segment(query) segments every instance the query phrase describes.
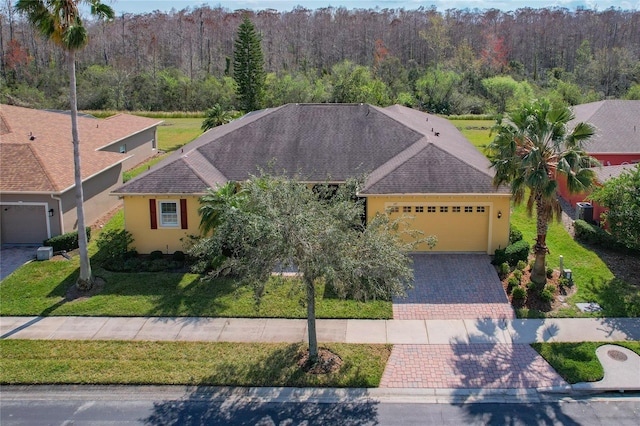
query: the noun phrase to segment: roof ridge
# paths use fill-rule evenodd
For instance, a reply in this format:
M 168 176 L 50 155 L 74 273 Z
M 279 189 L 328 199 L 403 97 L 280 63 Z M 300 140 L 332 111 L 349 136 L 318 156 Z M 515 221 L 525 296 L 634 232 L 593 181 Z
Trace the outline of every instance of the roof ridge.
M 26 144 L 31 151 L 39 166 L 40 167 L 52 188 L 53 188 L 57 191 L 61 190 L 60 189 L 50 174 L 40 156 L 34 148 L 31 143 Z M 74 160 L 74 169 L 75 167 L 75 158 Z M 75 184 L 75 178 L 74 180 L 74 186 Z M 74 175 L 75 177 L 75 170 Z
M 433 144 L 425 135 L 414 143 L 384 163 L 373 171 L 368 177 L 362 190 L 365 191 L 390 174 L 426 148 Z
M 195 149 L 182 156 L 183 162 L 206 184 L 211 188 L 214 188 L 214 184 L 224 184 L 229 179 L 212 164 L 207 159 L 198 149 Z

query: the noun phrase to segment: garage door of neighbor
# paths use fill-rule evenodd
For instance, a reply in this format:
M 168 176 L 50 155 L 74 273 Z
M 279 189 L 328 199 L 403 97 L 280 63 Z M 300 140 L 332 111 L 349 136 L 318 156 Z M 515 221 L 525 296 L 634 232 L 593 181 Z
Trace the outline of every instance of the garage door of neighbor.
M 42 244 L 43 240 L 48 239 L 47 230 L 47 224 L 46 209 L 44 205 L 2 205 L 0 209 L 0 232 L 2 244 Z
M 431 205 L 427 203 L 416 211 L 415 206 L 410 214 L 414 217 L 413 226 L 423 232 L 425 236 L 430 235 L 435 235 L 439 241 L 433 251 L 458 252 L 487 252 L 489 233 L 489 206 L 470 204 Z M 425 247 L 420 247 L 421 250 L 429 250 Z

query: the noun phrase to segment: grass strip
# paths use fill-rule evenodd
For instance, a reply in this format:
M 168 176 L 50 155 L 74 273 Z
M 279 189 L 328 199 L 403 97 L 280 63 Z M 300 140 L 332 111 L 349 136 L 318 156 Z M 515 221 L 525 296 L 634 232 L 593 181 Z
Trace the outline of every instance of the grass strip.
M 341 357 L 342 365 L 336 372 L 322 375 L 305 373 L 296 364 L 306 346 L 300 343 L 290 344 L 193 342 L 74 341 L 14 340 L 0 341 L 0 384 L 102 384 L 161 385 L 277 386 L 298 387 L 378 387 L 392 345 L 321 344 Z
M 640 355 L 640 342 L 636 341 L 630 342 L 590 342 L 568 343 L 535 343 L 531 345 L 568 383 L 572 384 L 582 382 L 590 382 L 602 380 L 604 373 L 603 369 L 596 355 L 596 349 L 605 344 L 613 344 L 625 347 Z

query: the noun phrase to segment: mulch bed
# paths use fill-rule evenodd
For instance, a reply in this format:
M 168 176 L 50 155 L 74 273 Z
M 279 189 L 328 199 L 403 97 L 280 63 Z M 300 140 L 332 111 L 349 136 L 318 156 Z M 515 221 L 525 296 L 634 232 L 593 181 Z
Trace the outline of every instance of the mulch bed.
M 336 354 L 325 348 L 320 347 L 318 351 L 318 359 L 315 363 L 310 361 L 309 356 L 309 351 L 307 350 L 302 353 L 297 363 L 300 368 L 307 373 L 312 374 L 328 374 L 339 370 L 342 364 L 342 359 Z
M 519 286 L 526 291 L 526 295 L 525 299 L 515 300 L 509 290 L 508 282 L 509 277 L 513 276 L 513 271 L 501 278 L 502 284 L 510 303 L 516 308 L 526 308 L 530 310 L 535 310 L 546 313 L 556 311 L 566 306 L 563 301 L 566 297 L 574 294 L 577 290 L 575 285 L 570 287 L 560 286 L 560 270 L 554 270 L 551 278 L 547 278 L 546 285 L 550 284 L 556 287 L 553 300 L 549 302 L 541 298 L 540 295 L 542 288 L 538 288 L 534 291 L 528 290 L 528 285 L 531 281 L 531 272 L 529 263 L 522 272 L 522 276 Z M 532 258 L 528 259 L 531 263 Z

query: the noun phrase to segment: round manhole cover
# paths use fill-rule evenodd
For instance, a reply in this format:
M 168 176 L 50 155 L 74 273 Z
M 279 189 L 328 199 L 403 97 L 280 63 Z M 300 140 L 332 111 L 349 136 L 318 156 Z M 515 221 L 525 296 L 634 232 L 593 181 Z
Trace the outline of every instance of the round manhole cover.
M 613 359 L 619 361 L 625 361 L 628 359 L 627 355 L 622 352 L 618 350 L 609 350 L 607 353 L 608 356 Z

